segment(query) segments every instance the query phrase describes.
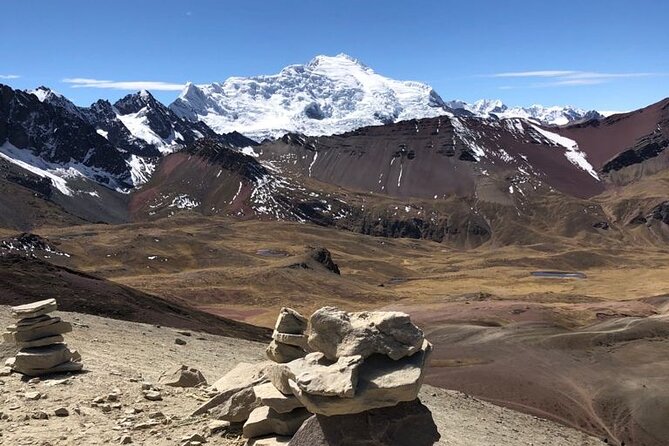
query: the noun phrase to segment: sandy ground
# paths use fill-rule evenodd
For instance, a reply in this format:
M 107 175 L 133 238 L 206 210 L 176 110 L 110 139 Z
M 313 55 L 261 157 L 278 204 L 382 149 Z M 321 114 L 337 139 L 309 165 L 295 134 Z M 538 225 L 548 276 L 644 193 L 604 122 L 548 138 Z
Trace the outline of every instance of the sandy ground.
M 117 444 L 122 436 L 129 435 L 135 444 L 154 445 L 176 445 L 183 436 L 195 433 L 207 434 L 210 421 L 207 417 L 192 418 L 187 415 L 208 397 L 206 388 L 194 389 L 174 389 L 157 384 L 161 373 L 182 364 L 199 368 L 211 383 L 241 361 L 258 361 L 263 359 L 264 344 L 193 332 L 186 336 L 171 328 L 114 320 L 81 314 L 59 312 L 62 318 L 74 323 L 74 331 L 66 336 L 66 343 L 82 352 L 86 373 L 70 376 L 59 376 L 31 384 L 16 374 L 0 379 L 1 418 L 0 423 L 0 444 L 16 446 L 31 445 L 88 445 Z M 420 397 L 432 411 L 442 437 L 440 445 L 549 445 L 553 446 L 600 445 L 604 443 L 582 433 L 545 420 L 487 403 L 458 392 L 424 386 Z M 106 397 L 116 390 L 120 407 L 107 412 L 90 404 L 97 397 Z M 159 387 L 164 400 L 153 402 L 143 399 L 142 382 L 153 383 Z M 240 444 L 240 440 L 216 434 L 209 438 L 208 444 L 232 445 Z M 0 326 L 12 323 L 7 307 L 0 306 Z M 25 399 L 25 393 L 35 391 L 44 395 L 36 401 Z M 56 417 L 53 412 L 60 407 L 68 408 L 69 417 Z M 2 361 L 11 353 L 11 346 L 0 345 Z M 31 418 L 39 411 L 44 411 L 50 418 L 43 420 Z M 151 419 L 152 412 L 162 412 L 164 418 Z M 186 340 L 186 345 L 175 345 L 175 338 Z

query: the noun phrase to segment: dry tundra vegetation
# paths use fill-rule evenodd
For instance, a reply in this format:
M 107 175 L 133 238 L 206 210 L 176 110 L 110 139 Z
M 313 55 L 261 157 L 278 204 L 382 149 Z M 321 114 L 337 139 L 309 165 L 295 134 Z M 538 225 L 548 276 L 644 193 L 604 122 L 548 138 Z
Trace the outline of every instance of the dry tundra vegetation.
M 667 249 L 660 245 L 588 245 L 583 240 L 552 236 L 544 243 L 527 246 L 490 246 L 468 249 L 422 240 L 380 238 L 311 225 L 283 222 L 249 221 L 183 215 L 150 223 L 44 228 L 35 231 L 71 257 L 53 255 L 49 262 L 88 273 L 154 296 L 225 317 L 269 327 L 281 306 L 289 305 L 307 314 L 325 303 L 347 309 L 396 309 L 408 312 L 436 346 L 426 383 L 458 391 L 566 425 L 614 443 L 633 437 L 641 444 L 661 444 L 669 435 L 663 416 L 669 409 L 667 370 L 669 363 L 669 326 L 666 321 L 669 304 Z M 207 360 L 208 347 L 198 352 L 194 341 L 186 350 L 171 345 L 173 332 L 153 328 L 142 329 L 142 338 L 169 351 L 157 367 L 147 345 L 126 348 L 148 354 L 131 356 L 124 364 L 135 374 L 144 374 L 153 380 L 173 362 L 183 362 L 195 355 L 191 363 L 215 378 L 232 364 L 219 365 Z M 53 291 L 15 272 L 4 278 L 15 292 L 42 298 Z M 308 247 L 327 247 L 342 274 L 335 274 L 307 256 Z M 94 351 L 97 341 L 106 347 L 96 355 L 114 357 L 109 338 L 76 328 L 82 342 Z M 532 277 L 530 272 L 541 269 L 585 272 L 587 279 L 551 279 Z M 428 405 L 465 404 L 458 393 L 435 391 L 442 399 L 428 396 Z M 475 442 L 451 435 L 449 444 L 486 444 L 485 435 Z M 262 357 L 262 344 L 254 344 L 244 352 Z M 217 339 L 214 350 L 225 356 L 225 340 Z M 175 432 L 158 434 L 172 438 L 188 430 L 172 428 Z M 138 325 L 118 325 L 132 333 Z M 439 410 L 435 417 L 443 422 L 448 417 Z M 95 377 L 93 372 L 78 378 L 84 381 Z M 166 411 L 176 409 L 165 402 L 160 409 Z M 118 330 L 110 339 L 123 339 Z M 109 329 L 109 322 L 93 319 Z M 128 386 L 112 376 L 118 386 Z M 478 417 L 483 430 L 488 425 Z

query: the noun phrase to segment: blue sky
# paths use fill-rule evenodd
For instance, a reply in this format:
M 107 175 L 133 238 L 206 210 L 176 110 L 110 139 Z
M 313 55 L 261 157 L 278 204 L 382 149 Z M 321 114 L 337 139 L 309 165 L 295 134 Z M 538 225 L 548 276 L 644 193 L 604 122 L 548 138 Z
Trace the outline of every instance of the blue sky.
M 422 81 L 431 84 L 444 99 L 500 98 L 510 105 L 567 104 L 603 110 L 627 110 L 643 106 L 669 96 L 669 2 L 662 0 L 527 1 L 523 0 L 412 1 L 342 0 L 334 1 L 284 0 L 260 1 L 86 0 L 3 0 L 0 81 L 16 88 L 32 88 L 42 84 L 52 87 L 82 106 L 102 97 L 113 100 L 144 86 L 169 104 L 185 81 L 204 83 L 224 80 L 228 77 L 275 73 L 288 64 L 305 63 L 318 54 L 334 55 L 343 52 L 357 58 L 379 73 L 397 79 Z M 70 78 L 110 82 L 65 82 Z

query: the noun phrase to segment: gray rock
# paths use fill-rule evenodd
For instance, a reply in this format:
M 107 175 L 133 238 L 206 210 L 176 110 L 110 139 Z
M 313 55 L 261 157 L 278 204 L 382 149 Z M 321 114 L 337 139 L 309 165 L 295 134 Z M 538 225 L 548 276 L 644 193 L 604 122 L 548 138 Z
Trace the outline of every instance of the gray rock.
M 304 409 L 299 408 L 287 413 L 279 413 L 268 407 L 262 406 L 255 409 L 249 416 L 243 427 L 243 436 L 247 438 L 253 438 L 268 435 L 276 435 L 289 436 L 294 434 L 305 420 L 312 415 Z
M 144 398 L 150 401 L 161 401 L 162 399 L 162 394 L 158 391 L 153 390 L 143 391 L 144 397 Z
M 286 395 L 282 393 L 270 382 L 261 384 L 254 387 L 254 392 L 261 405 L 269 407 L 279 413 L 286 413 L 303 406 L 295 396 L 291 395 Z
M 283 307 L 280 311 L 275 326 L 275 331 L 288 334 L 302 334 L 306 331 L 308 322 L 307 318 L 291 308 Z
M 69 361 L 47 369 L 23 369 L 19 370 L 15 369 L 14 370 L 27 376 L 43 376 L 51 374 L 77 372 L 83 370 L 83 364 L 80 362 L 73 362 Z
M 308 342 L 312 350 L 322 352 L 330 359 L 336 359 L 343 356 L 361 355 L 365 358 L 374 354 L 386 355 L 395 360 L 411 355 L 420 349 L 424 340 L 424 333 L 410 321 L 409 315 L 399 312 L 364 312 L 348 313 L 333 307 L 325 307 L 316 311 L 310 318 L 310 334 Z
M 305 356 L 306 352 L 302 348 L 277 342 L 276 340 L 272 340 L 266 349 L 266 354 L 269 359 L 277 363 L 286 363 Z
M 52 298 L 23 305 L 15 306 L 10 308 L 11 315 L 16 319 L 33 318 L 41 316 L 57 310 L 57 304 L 55 299 Z
M 61 407 L 62 408 L 57 408 L 54 412 L 55 415 L 59 417 L 65 417 L 69 416 L 69 412 L 67 408 Z
M 252 387 L 253 385 L 268 381 L 268 371 L 275 365 L 269 361 L 252 364 L 246 363 L 240 363 L 212 385 L 218 392 L 225 392 L 235 388 L 239 389 L 247 387 Z
M 275 330 L 273 333 L 272 338 L 279 343 L 295 346 L 300 348 L 303 350 L 308 350 L 308 336 L 303 334 L 288 334 L 279 332 Z
M 343 415 L 328 417 L 319 415 L 315 415 L 306 420 L 290 441 L 289 446 L 432 446 L 440 439 L 440 435 L 434 422 L 430 411 L 417 399 L 409 402 L 402 402 L 395 406 L 373 410 L 353 415 Z
M 47 315 L 44 315 L 37 318 L 25 319 L 21 320 L 17 324 L 8 326 L 6 331 L 13 332 L 21 332 L 30 331 L 38 328 L 43 327 L 57 323 L 62 320 L 58 317 L 51 317 Z M 23 323 L 26 321 L 35 321 L 32 323 Z
M 423 380 L 425 368 L 433 346 L 425 340 L 423 347 L 418 353 L 400 360 L 393 360 L 383 355 L 374 355 L 365 359 L 359 369 L 357 386 L 354 398 L 342 398 L 334 396 L 320 396 L 307 393 L 293 380 L 288 381 L 291 391 L 310 412 L 328 416 L 360 413 L 371 409 L 396 405 L 397 403 L 416 399 Z
M 72 358 L 72 353 L 65 344 L 55 344 L 47 346 L 23 349 L 17 353 L 13 368 L 17 371 L 32 369 L 49 369 L 63 363 L 69 362 Z
M 210 414 L 215 418 L 235 423 L 243 422 L 247 420 L 252 411 L 260 405 L 260 401 L 258 400 L 252 387 L 247 387 L 237 392 L 233 393 L 224 401 L 209 410 Z
M 300 391 L 311 395 L 330 396 L 336 396 L 346 398 L 352 398 L 355 394 L 358 381 L 358 374 L 363 360 L 362 356 L 343 357 L 335 361 L 328 360 L 322 352 L 309 353 L 303 358 L 292 361 L 283 367 L 277 368 L 275 378 L 272 382 L 278 381 L 277 389 L 282 391 L 290 388 L 289 381 L 293 381 Z
M 19 331 L 12 333 L 14 341 L 18 343 L 32 341 L 42 338 L 65 334 L 72 331 L 72 327 L 70 323 L 62 321 L 57 322 L 46 326 L 38 327 L 28 331 Z
M 273 362 L 267 361 L 255 364 L 240 363 L 212 385 L 219 393 L 203 404 L 193 412 L 193 416 L 199 415 L 207 412 L 218 406 L 225 404 L 229 404 L 229 400 L 234 397 L 238 393 L 244 390 L 249 390 L 254 397 L 253 390 L 253 386 L 259 384 L 269 381 L 269 374 L 275 365 Z M 238 397 L 247 397 L 247 393 Z
M 57 335 L 53 336 L 49 336 L 37 339 L 31 341 L 21 342 L 17 342 L 16 344 L 19 349 L 27 348 L 31 348 L 51 345 L 64 342 L 64 337 L 61 335 Z
M 182 365 L 171 372 L 162 373 L 164 374 L 159 378 L 159 382 L 162 384 L 173 387 L 195 387 L 199 385 L 208 383 L 200 371 L 194 368 L 189 367 L 185 365 Z

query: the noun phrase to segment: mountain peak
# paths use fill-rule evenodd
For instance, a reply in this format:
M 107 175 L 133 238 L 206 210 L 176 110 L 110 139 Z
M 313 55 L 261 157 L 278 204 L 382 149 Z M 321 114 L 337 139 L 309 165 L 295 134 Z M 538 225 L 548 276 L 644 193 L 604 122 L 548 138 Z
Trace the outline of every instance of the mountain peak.
M 237 130 L 259 141 L 268 138 L 274 138 L 293 132 L 312 136 L 345 132 L 365 126 L 384 124 L 401 120 L 438 116 L 450 112 L 442 100 L 430 86 L 417 82 L 396 80 L 382 76 L 349 55 L 341 53 L 335 56 L 319 55 L 304 65 L 291 65 L 281 70 L 278 74 L 230 78 L 224 82 L 196 86 L 189 84 L 169 107 L 180 117 L 193 121 L 201 120 L 219 133 L 227 133 Z
M 334 56 L 317 55 L 304 66 L 310 69 L 315 70 L 332 67 L 369 69 L 369 67 L 364 64 L 359 60 L 344 53 L 340 53 Z
M 35 95 L 41 101 L 39 102 L 44 102 L 54 98 L 64 98 L 62 95 L 47 87 L 42 85 L 33 90 L 26 90 L 26 92 Z

